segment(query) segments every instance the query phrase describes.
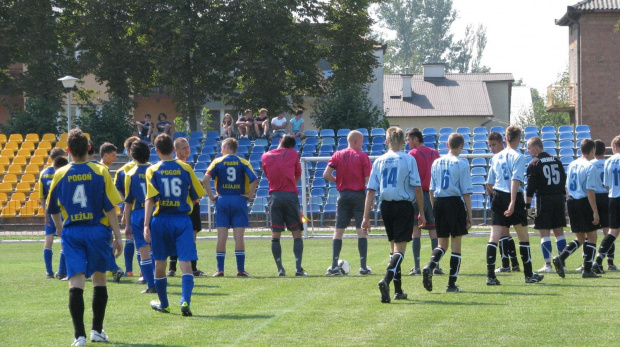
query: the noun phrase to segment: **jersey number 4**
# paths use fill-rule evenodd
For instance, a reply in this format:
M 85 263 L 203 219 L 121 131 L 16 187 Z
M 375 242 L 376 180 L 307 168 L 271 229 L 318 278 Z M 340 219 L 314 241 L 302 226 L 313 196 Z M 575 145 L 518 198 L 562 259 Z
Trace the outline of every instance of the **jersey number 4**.
M 72 200 L 73 204 L 79 204 L 81 208 L 86 208 L 87 206 L 87 197 L 85 193 L 85 189 L 84 184 L 80 184 L 78 185 L 77 185 L 73 195 Z

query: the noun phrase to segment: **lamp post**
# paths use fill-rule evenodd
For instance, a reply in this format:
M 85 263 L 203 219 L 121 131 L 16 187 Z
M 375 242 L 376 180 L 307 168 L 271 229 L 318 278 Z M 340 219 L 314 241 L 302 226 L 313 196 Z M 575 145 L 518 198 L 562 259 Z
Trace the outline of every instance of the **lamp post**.
M 66 76 L 57 80 L 61 81 L 66 91 L 67 95 L 67 115 L 68 123 L 67 134 L 71 129 L 71 115 L 70 111 L 71 103 L 71 91 L 75 86 L 75 84 L 78 79 L 74 77 L 70 76 Z

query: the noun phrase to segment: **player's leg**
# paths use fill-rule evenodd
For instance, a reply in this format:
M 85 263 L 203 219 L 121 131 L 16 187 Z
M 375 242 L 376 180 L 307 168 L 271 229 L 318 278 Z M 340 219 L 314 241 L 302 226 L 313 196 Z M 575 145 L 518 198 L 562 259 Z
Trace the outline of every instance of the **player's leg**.
M 449 280 L 448 285 L 446 290 L 450 292 L 459 292 L 461 291 L 456 284 L 460 270 L 461 260 L 461 252 L 462 236 L 457 236 L 451 239 L 451 248 L 450 267 Z
M 563 250 L 564 250 L 567 245 L 567 242 L 564 234 L 564 230 L 563 227 L 553 228 L 554 235 L 556 240 L 556 248 L 559 255 Z
M 46 270 L 46 278 L 54 278 L 54 274 L 52 265 L 53 251 L 52 249 L 53 243 L 54 234 L 48 234 L 46 233 L 45 237 L 43 253 L 44 262 Z
M 426 290 L 432 291 L 432 278 L 435 268 L 438 266 L 439 262 L 444 255 L 445 251 L 449 245 L 449 238 L 441 237 L 438 241 L 438 246 L 433 250 L 428 263 L 422 270 L 423 284 Z
M 371 275 L 371 268 L 367 264 L 367 255 L 368 245 L 367 232 L 361 228 L 357 228 L 356 230 L 358 238 L 358 250 L 360 258 L 360 268 L 359 275 Z M 361 220 L 360 225 L 361 227 Z
M 169 277 L 173 277 L 176 275 L 178 258 L 176 255 L 171 255 L 169 258 L 169 270 L 167 276 Z
M 620 231 L 620 229 L 614 229 L 604 228 L 603 231 L 605 235 L 601 243 L 595 262 L 592 267 L 596 273 L 603 273 L 601 264 L 602 264 L 604 258 L 608 253 L 611 249 Z
M 260 137 L 261 136 L 261 132 L 260 130 L 262 127 L 256 122 L 254 122 L 254 130 L 256 134 L 257 137 Z
M 498 272 L 510 272 L 511 268 L 510 267 L 510 262 L 508 246 L 508 241 L 510 238 L 509 228 L 505 228 L 500 231 L 500 233 L 498 242 L 499 252 L 502 264 L 500 268 L 497 268 Z
M 153 309 L 163 313 L 170 313 L 169 303 L 167 295 L 167 280 L 166 273 L 167 257 L 172 254 L 176 254 L 175 244 L 170 241 L 174 240 L 171 236 L 173 228 L 166 223 L 166 218 L 158 215 L 151 218 L 151 245 L 153 258 L 155 262 L 155 271 L 154 284 L 156 288 L 159 301 L 151 301 L 151 306 Z
M 515 242 L 509 232 L 508 233 L 508 237 L 506 241 L 505 240 L 508 257 L 512 265 L 511 271 L 516 271 L 516 272 L 520 271 L 520 268 L 517 255 Z
M 133 260 L 135 252 L 135 245 L 133 237 L 130 237 L 126 236 L 126 239 L 123 253 L 125 264 L 125 272 L 126 276 L 131 277 L 133 276 Z
M 413 204 L 408 201 L 385 202 L 385 201 L 381 203 L 381 213 L 391 245 L 392 253 L 390 261 L 383 279 L 379 283 L 379 287 L 381 294 L 381 301 L 384 303 L 390 303 L 389 290 L 389 285 L 394 280 L 395 294 L 395 299 L 404 299 L 408 296 L 402 291 L 401 274 L 401 264 L 407 247 L 407 243 L 411 241 L 412 237 L 411 230 L 413 229 L 414 217 L 414 211 Z
M 140 267 L 145 281 L 147 285 L 147 289 L 142 293 L 152 293 L 156 292 L 154 279 L 155 281 L 154 268 L 153 261 L 151 257 L 151 248 L 149 244 L 147 244 L 139 248 L 140 253 L 145 255 L 141 257 L 140 263 Z
M 280 241 L 281 231 L 272 230 L 271 237 L 271 248 L 272 254 L 278 270 L 278 276 L 286 276 L 285 270 L 282 264 L 281 256 L 282 252 L 281 245 Z
M 282 263 L 281 257 L 282 251 L 280 240 L 281 234 L 285 229 L 285 224 L 282 210 L 285 204 L 281 202 L 282 198 L 281 193 L 275 192 L 269 196 L 269 214 L 271 217 L 271 251 L 278 270 L 278 276 L 286 276 L 286 273 Z
M 293 250 L 295 258 L 296 273 L 294 274 L 297 276 L 307 276 L 307 274 L 304 270 L 302 266 L 302 262 L 304 246 L 303 242 L 302 233 L 302 229 L 292 230 L 293 242 Z
M 327 269 L 326 276 L 338 276 L 342 274 L 338 266 L 339 256 L 341 251 L 342 245 L 342 239 L 345 229 L 336 227 L 333 235 L 332 246 L 332 262 L 331 267 Z
M 553 270 L 551 264 L 551 259 L 552 249 L 550 235 L 550 229 L 539 229 L 539 233 L 541 238 L 541 250 L 543 258 L 545 264 L 538 272 L 552 272 Z
M 226 251 L 226 244 L 228 236 L 228 227 L 217 227 L 217 231 L 218 235 L 217 234 L 216 255 L 216 265 L 217 267 L 215 272 L 212 277 L 219 277 L 224 276 L 225 261 Z
M 428 232 L 431 243 L 432 251 L 437 248 L 439 244 L 438 239 L 437 233 L 435 229 L 429 229 Z M 440 275 L 444 274 L 443 270 L 440 268 L 439 263 L 437 263 L 435 268 L 434 269 L 434 274 L 439 275 Z
M 108 296 L 106 282 L 106 274 L 103 272 L 94 272 L 91 277 L 93 288 L 92 308 L 93 316 L 92 320 L 91 341 L 96 342 L 107 342 L 108 338 L 103 329 L 103 324 L 108 300 Z
M 531 250 L 530 246 L 528 230 L 527 225 L 527 216 L 524 208 L 521 214 L 523 215 L 520 217 L 523 221 L 514 225 L 515 230 L 519 239 L 519 251 L 523 265 L 523 272 L 525 277 L 526 283 L 531 283 L 540 282 L 544 277 L 544 275 L 539 275 L 533 272 L 533 266 L 531 258 Z M 517 212 L 515 210 L 515 215 Z M 517 206 L 518 209 L 518 203 Z
M 79 273 L 77 274 L 73 274 L 69 279 L 69 309 L 74 329 L 74 338 L 77 339 L 83 337 L 86 341 L 86 333 L 84 323 L 84 315 L 85 307 L 83 295 L 85 283 L 85 277 L 84 273 Z
M 281 204 L 282 219 L 288 230 L 292 231 L 293 241 L 293 251 L 295 258 L 296 271 L 295 276 L 308 276 L 302 266 L 302 262 L 304 246 L 302 235 L 303 225 L 299 208 L 299 199 L 295 193 L 282 193 L 280 200 Z
M 592 267 L 594 260 L 596 252 L 597 230 L 586 233 L 587 241 L 585 240 L 584 244 L 583 253 L 584 259 L 582 277 L 586 278 L 593 277 L 600 277 L 592 271 Z
M 192 293 L 194 286 L 194 278 L 191 261 L 198 259 L 197 254 L 193 228 L 190 217 L 186 215 L 180 215 L 175 217 L 171 220 L 177 228 L 175 240 L 175 244 L 179 261 L 179 265 L 182 271 L 181 292 L 181 297 L 180 301 L 181 311 L 183 316 L 192 316 L 192 313 L 190 309 Z
M 495 269 L 497 253 L 498 243 L 501 234 L 503 230 L 507 229 L 507 227 L 502 225 L 497 224 L 491 226 L 491 231 L 488 243 L 486 249 L 487 278 L 487 285 L 498 285 L 501 283 L 497 279 L 495 273 Z
M 353 215 L 354 209 L 354 205 L 349 192 L 341 191 L 338 196 L 336 216 L 336 225 L 332 241 L 332 261 L 331 266 L 327 269 L 326 274 L 328 276 L 338 276 L 342 274 L 338 265 L 339 258 L 342 246 L 342 238 L 345 230 L 348 226 Z
M 237 276 L 242 277 L 250 277 L 250 275 L 246 272 L 245 267 L 245 258 L 246 260 L 244 237 L 245 227 L 234 227 L 233 230 L 233 235 L 235 243 L 235 255 L 237 266 Z
M 193 231 L 194 239 L 195 244 L 197 240 L 197 234 L 202 230 L 202 224 L 200 212 L 200 206 L 199 202 L 195 202 L 192 211 L 190 215 Z M 192 269 L 193 273 L 195 277 L 202 277 L 207 275 L 197 268 L 197 260 L 191 261 Z
M 58 270 L 55 276 L 59 279 L 62 280 L 66 280 L 67 276 L 67 268 L 65 255 L 64 253 L 62 243 L 61 246 L 59 260 Z
M 414 266 L 410 271 L 409 275 L 421 275 L 420 264 L 421 240 L 421 228 L 415 223 L 413 228 L 412 237 L 412 249 L 414 261 Z

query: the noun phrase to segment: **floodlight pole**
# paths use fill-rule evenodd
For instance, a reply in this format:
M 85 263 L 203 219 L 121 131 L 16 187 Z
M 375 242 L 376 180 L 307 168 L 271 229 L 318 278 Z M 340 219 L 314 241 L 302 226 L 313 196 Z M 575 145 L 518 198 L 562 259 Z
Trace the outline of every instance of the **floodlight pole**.
M 75 86 L 75 84 L 78 79 L 74 77 L 70 76 L 66 76 L 57 80 L 61 81 L 64 87 L 67 94 L 67 114 L 68 124 L 67 132 L 68 134 L 71 129 L 71 108 L 70 110 L 71 104 L 71 92 L 72 90 Z M 69 159 L 71 159 L 70 153 L 69 155 Z

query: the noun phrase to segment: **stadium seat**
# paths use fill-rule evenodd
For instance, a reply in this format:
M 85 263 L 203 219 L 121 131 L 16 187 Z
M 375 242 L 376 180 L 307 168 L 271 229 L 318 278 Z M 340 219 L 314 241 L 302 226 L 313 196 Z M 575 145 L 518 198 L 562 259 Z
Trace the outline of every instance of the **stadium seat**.
M 16 184 L 15 188 L 15 192 L 24 192 L 24 193 L 32 191 L 31 190 L 31 184 L 27 182 L 20 182 Z
M 551 133 L 552 134 L 556 134 L 556 130 L 555 126 L 543 126 L 541 129 L 541 134 Z
M 254 203 L 251 208 L 250 211 L 250 215 L 266 215 L 266 206 L 267 205 Z
M 318 138 L 312 137 L 310 138 L 306 138 L 305 143 L 305 145 L 312 145 L 317 146 L 319 145 L 319 141 Z
M 355 130 L 359 131 L 364 137 L 368 137 L 369 136 L 369 132 L 368 129 L 364 128 L 359 128 Z
M 24 140 L 23 136 L 20 134 L 11 134 L 9 137 L 8 142 L 15 142 L 19 144 L 21 144 Z
M 425 144 L 431 146 L 429 145 L 435 146 L 436 143 L 436 139 L 435 135 L 425 135 L 427 136 L 423 136 L 423 139 Z
M 27 182 L 31 184 L 32 184 L 36 183 L 36 179 L 34 174 L 32 173 L 24 173 L 22 176 L 20 181 L 23 182 Z
M 249 154 L 249 151 L 248 146 L 243 145 L 239 145 L 238 149 L 237 150 L 237 155 L 245 155 Z
M 302 148 L 302 153 L 305 153 L 316 154 L 317 151 L 316 146 L 312 145 L 304 145 Z
M 40 142 L 40 139 L 38 134 L 34 133 L 29 133 L 25 135 L 24 142 L 32 142 L 36 143 Z
M 569 148 L 571 149 L 575 147 L 575 143 L 571 140 L 567 140 L 563 141 L 560 141 L 558 148 L 562 149 L 563 148 Z
M 453 127 L 443 127 L 439 129 L 439 135 L 450 135 L 450 134 L 455 132 Z
M 67 141 L 65 140 L 59 140 L 55 145 L 55 147 L 58 147 L 64 149 L 68 148 Z
M 202 141 L 204 137 L 204 135 L 202 131 L 191 131 L 189 139 L 191 140 L 196 139 L 194 140 Z
M 472 148 L 474 150 L 488 150 L 488 147 L 486 142 L 474 142 Z
M 13 183 L 3 180 L 3 182 L 0 182 L 0 192 L 2 192 L 8 194 L 13 192 Z M 6 180 L 6 174 L 5 176 L 5 180 Z M 16 178 L 15 179 L 16 181 Z
M 577 141 L 580 141 L 584 139 L 590 139 L 591 137 L 590 133 L 588 132 L 578 132 L 575 137 Z
M 485 168 L 481 167 L 473 167 L 471 170 L 471 175 L 474 176 L 486 176 L 487 172 Z
M 563 165 L 568 165 L 575 159 L 571 156 L 561 156 L 560 159 Z
M 485 194 L 486 190 L 484 186 L 476 184 L 476 185 L 471 186 L 473 187 L 473 194 Z
M 577 125 L 575 128 L 575 133 L 584 132 L 590 132 L 590 127 L 587 125 Z
M 319 134 L 319 137 L 323 138 L 326 137 L 335 137 L 335 133 L 333 129 L 322 129 Z
M 486 180 L 484 176 L 472 176 L 472 185 L 478 184 L 480 185 L 484 185 L 486 182 Z
M 525 133 L 524 140 L 524 141 L 528 141 L 530 139 L 534 137 L 538 137 L 538 134 L 536 133 Z
M 534 134 L 538 135 L 539 134 L 539 130 L 537 126 L 526 126 L 524 130 L 525 133 L 528 134 Z
M 379 144 L 384 145 L 386 140 L 384 136 L 377 136 L 372 139 L 372 145 L 376 145 Z
M 0 217 L 5 218 L 12 218 L 16 217 L 16 216 L 19 211 L 20 210 L 13 207 L 8 207 L 8 206 L 3 208 L 1 214 L 0 212 Z
M 319 133 L 315 130 L 306 130 L 305 135 L 306 135 L 306 139 L 310 137 L 319 137 Z
M 2 145 L 6 143 L 7 142 L 7 138 L 5 134 L 0 134 L 0 145 Z
M 337 144 L 339 146 L 346 145 L 344 146 L 348 145 L 347 138 L 343 137 L 341 138 L 339 138 Z
M 208 166 L 209 168 L 209 163 L 203 161 L 199 161 L 198 163 L 197 161 L 195 165 L 194 163 L 194 171 L 207 171 Z
M 484 135 L 486 138 L 486 136 L 488 133 L 487 128 L 485 127 L 475 127 L 473 130 L 473 135 Z
M 549 149 L 556 149 L 557 147 L 556 142 L 554 141 L 543 141 L 543 147 L 545 150 L 546 151 Z
M 564 133 L 560 133 L 559 135 L 559 139 L 560 141 L 565 140 L 574 140 L 574 134 L 571 132 L 566 132 Z
M 456 132 L 462 135 L 470 135 L 472 133 L 470 128 L 468 127 L 458 127 L 456 130 Z
M 443 134 L 439 136 L 437 142 L 438 140 L 438 143 L 444 142 L 448 142 L 449 136 L 449 134 Z
M 0 192 L 0 205 L 2 205 L 8 201 L 8 198 L 7 193 L 3 192 Z
M 543 133 L 541 136 L 543 141 L 556 141 L 557 139 L 557 135 L 554 133 Z
M 560 148 L 559 152 L 559 156 L 569 156 L 573 157 L 575 154 L 574 150 L 571 146 L 571 148 Z
M 13 141 L 9 141 L 4 145 L 4 149 L 2 150 L 10 150 L 14 152 L 17 152 L 15 151 L 19 150 L 19 143 Z
M 33 142 L 23 142 L 20 147 L 20 150 L 28 150 L 31 154 L 35 149 L 35 143 Z
M 249 162 L 253 162 L 254 161 L 259 163 L 262 161 L 263 157 L 263 153 L 254 153 L 254 149 L 252 149 L 252 153 L 248 159 Z M 263 151 L 265 150 L 263 147 Z
M 422 133 L 424 136 L 429 135 L 434 135 L 434 136 L 438 135 L 436 128 L 430 127 L 428 128 L 424 128 L 422 131 Z
M 501 134 L 502 135 L 504 135 L 505 131 L 505 128 L 502 126 L 493 126 L 492 128 L 491 126 L 490 132 L 497 132 Z
M 219 140 L 219 132 L 217 131 L 208 131 L 206 135 L 206 139 L 210 139 Z
M 13 158 L 12 164 L 14 165 L 18 165 L 24 167 L 27 163 L 27 157 L 29 157 L 30 156 L 22 155 L 21 156 L 17 156 Z
M 450 152 L 449 151 L 448 149 L 444 147 L 445 148 L 439 148 L 440 146 L 438 145 L 438 152 L 441 156 L 446 155 Z M 445 146 L 445 142 L 443 145 Z
M 46 133 L 42 135 L 41 140 L 42 141 L 50 142 L 52 143 L 56 142 L 57 139 L 55 134 L 51 133 Z
M 370 133 L 370 137 L 382 136 L 385 137 L 386 133 L 385 134 L 385 129 L 381 128 L 373 128 Z
M 336 132 L 336 137 L 340 138 L 341 137 L 345 137 L 346 139 L 347 135 L 352 131 L 349 129 L 338 129 L 337 134 Z
M 329 137 L 327 138 L 323 138 L 321 142 L 321 145 L 328 145 L 335 146 L 336 144 L 335 139 L 333 137 Z
M 7 171 L 9 173 L 15 174 L 18 175 L 22 174 L 23 170 L 23 166 L 18 164 L 12 164 L 8 166 Z
M 266 180 L 260 180 L 258 184 L 258 189 L 268 189 L 269 187 L 269 182 Z
M 211 155 L 207 154 L 200 154 L 197 158 L 196 163 L 210 163 L 211 161 Z
M 244 146 L 248 147 L 252 145 L 251 140 L 247 138 L 243 138 L 238 140 L 238 146 Z
M 472 167 L 486 167 L 488 164 L 485 158 L 473 158 L 471 164 Z
M 267 189 L 257 189 L 256 192 L 256 197 L 269 197 L 269 190 Z
M 312 215 L 316 214 L 317 215 L 321 214 L 321 208 L 319 204 L 312 204 L 312 203 L 306 205 L 308 215 Z
M 558 128 L 558 133 L 562 134 L 563 133 L 573 133 L 573 129 L 572 126 L 567 125 L 563 125 Z
M 486 143 L 487 141 L 487 135 L 485 134 L 475 134 L 473 138 L 473 142 L 481 142 Z
M 33 164 L 28 164 L 25 168 L 24 173 L 26 174 L 30 174 L 37 175 L 40 173 L 41 169 L 39 165 Z
M 312 181 L 312 187 L 324 188 L 327 187 L 327 181 L 323 178 L 314 178 Z
M 373 144 L 371 148 L 371 152 L 381 152 L 382 155 L 384 151 L 385 153 L 385 145 L 383 144 Z

